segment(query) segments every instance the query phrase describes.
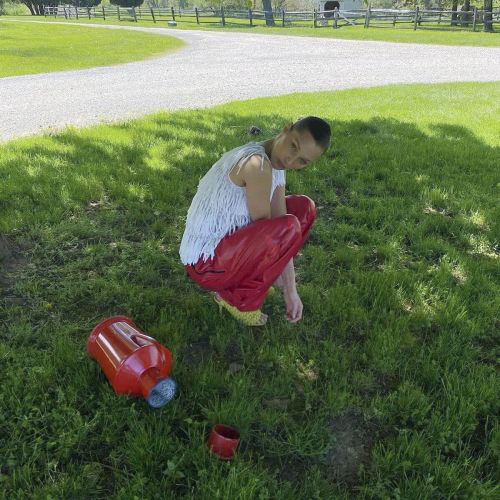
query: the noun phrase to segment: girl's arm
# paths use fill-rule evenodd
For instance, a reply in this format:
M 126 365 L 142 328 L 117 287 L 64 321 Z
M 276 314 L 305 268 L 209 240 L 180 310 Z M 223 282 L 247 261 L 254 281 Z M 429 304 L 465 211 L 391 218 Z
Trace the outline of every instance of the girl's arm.
M 272 218 L 281 216 L 286 214 L 285 187 L 283 186 L 278 186 L 275 190 L 271 202 L 271 216 Z M 291 259 L 283 271 L 281 275 L 283 291 L 292 290 L 290 291 L 296 290 L 295 273 L 293 259 Z
M 301 319 L 303 307 L 301 300 L 297 292 L 295 272 L 293 258 L 287 263 L 280 277 L 282 282 L 283 294 L 287 308 L 286 317 L 290 322 L 296 322 Z M 283 186 L 278 186 L 273 194 L 271 202 L 271 217 L 278 217 L 286 214 L 285 187 Z
M 270 198 L 272 183 L 272 168 L 268 160 L 262 165 L 260 156 L 251 156 L 242 168 L 242 177 L 246 191 L 246 199 L 250 217 L 254 221 L 261 219 L 267 219 L 271 218 L 271 207 Z

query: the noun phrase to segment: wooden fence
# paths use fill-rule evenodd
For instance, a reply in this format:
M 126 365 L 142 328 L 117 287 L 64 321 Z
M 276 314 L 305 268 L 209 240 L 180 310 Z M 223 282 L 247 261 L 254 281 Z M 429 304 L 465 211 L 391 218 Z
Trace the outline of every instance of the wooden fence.
M 77 19 L 81 18 L 140 22 L 145 21 L 156 23 L 183 23 L 251 26 L 264 25 L 272 19 L 275 25 L 283 27 L 300 26 L 307 26 L 315 28 L 323 28 L 330 27 L 336 29 L 346 26 L 362 25 L 366 28 L 403 27 L 414 29 L 455 29 L 476 31 L 487 28 L 489 22 L 493 30 L 500 29 L 500 10 L 489 13 L 475 8 L 469 11 L 427 10 L 417 8 L 413 10 L 377 9 L 370 8 L 357 10 L 301 11 L 287 11 L 283 10 L 274 12 L 255 10 L 193 9 L 155 8 L 151 7 L 127 8 L 110 6 L 106 7 L 100 6 L 90 8 L 59 5 L 54 7 L 44 7 L 45 17 L 63 17 L 67 19 Z
M 386 27 L 406 24 L 415 30 L 424 28 L 427 29 L 443 29 L 448 28 L 469 29 L 473 31 L 477 31 L 479 24 L 484 30 L 485 18 L 485 12 L 474 8 L 469 11 L 433 10 L 428 10 L 417 8 L 413 10 L 373 9 L 369 7 L 365 14 L 365 27 Z M 492 25 L 500 23 L 500 11 L 495 11 L 490 14 Z M 486 11 L 486 16 L 490 15 Z

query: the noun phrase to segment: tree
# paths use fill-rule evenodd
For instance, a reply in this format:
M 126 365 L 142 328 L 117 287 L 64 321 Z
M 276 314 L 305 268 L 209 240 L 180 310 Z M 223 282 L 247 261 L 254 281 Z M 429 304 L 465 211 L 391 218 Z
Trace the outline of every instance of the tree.
M 272 0 L 273 8 L 274 11 L 279 11 L 286 10 L 287 4 L 287 0 Z M 292 10 L 294 9 L 289 9 Z
M 117 5 L 123 7 L 137 7 L 141 5 L 145 1 L 143 0 L 110 0 L 110 4 Z
M 100 4 L 102 0 L 65 0 L 64 3 L 78 7 L 89 8 L 94 7 Z
M 469 11 L 470 11 L 470 0 L 464 0 L 464 5 L 463 3 L 462 9 L 464 12 L 463 16 L 462 14 L 463 25 L 468 26 L 468 23 L 471 19 Z
M 492 3 L 493 4 L 492 0 L 484 0 L 484 31 L 487 32 L 493 32 L 492 13 L 493 7 Z
M 35 15 L 44 16 L 44 6 L 54 6 L 59 5 L 57 1 L 53 2 L 41 0 L 23 0 L 20 2 L 27 6 L 30 11 L 31 15 Z
M 273 26 L 275 25 L 272 8 L 271 1 L 272 0 L 262 0 L 263 10 L 265 11 L 266 25 L 269 26 Z
M 458 5 L 458 0 L 452 0 L 452 6 L 451 11 L 452 9 L 451 25 L 453 26 L 457 25 L 458 13 L 457 15 Z

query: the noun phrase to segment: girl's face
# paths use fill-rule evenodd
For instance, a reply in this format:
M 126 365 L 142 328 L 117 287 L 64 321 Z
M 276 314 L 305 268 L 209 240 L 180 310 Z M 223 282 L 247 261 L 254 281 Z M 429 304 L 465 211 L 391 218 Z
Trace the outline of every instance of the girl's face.
M 298 131 L 292 128 L 291 123 L 284 127 L 283 131 L 279 135 L 275 137 L 271 154 L 271 162 L 273 167 L 280 170 L 298 170 L 303 168 L 313 161 L 317 160 L 325 151 L 316 142 L 310 133 L 306 130 Z

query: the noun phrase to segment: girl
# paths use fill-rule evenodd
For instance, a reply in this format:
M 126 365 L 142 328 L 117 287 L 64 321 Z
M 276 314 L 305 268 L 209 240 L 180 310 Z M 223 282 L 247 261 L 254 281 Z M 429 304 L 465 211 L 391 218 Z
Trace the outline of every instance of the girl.
M 310 116 L 286 125 L 278 135 L 262 143 L 250 143 L 227 152 L 218 160 L 201 180 L 188 212 L 185 229 L 180 248 L 180 257 L 189 276 L 202 287 L 213 292 L 215 301 L 243 324 L 251 326 L 265 325 L 267 317 L 260 309 L 273 283 L 282 290 L 286 306 L 286 319 L 294 324 L 301 319 L 303 306 L 297 291 L 293 258 L 303 246 L 315 219 L 316 211 L 314 202 L 305 195 L 285 196 L 285 170 L 300 170 L 319 158 L 329 146 L 331 133 L 329 125 L 322 119 Z

